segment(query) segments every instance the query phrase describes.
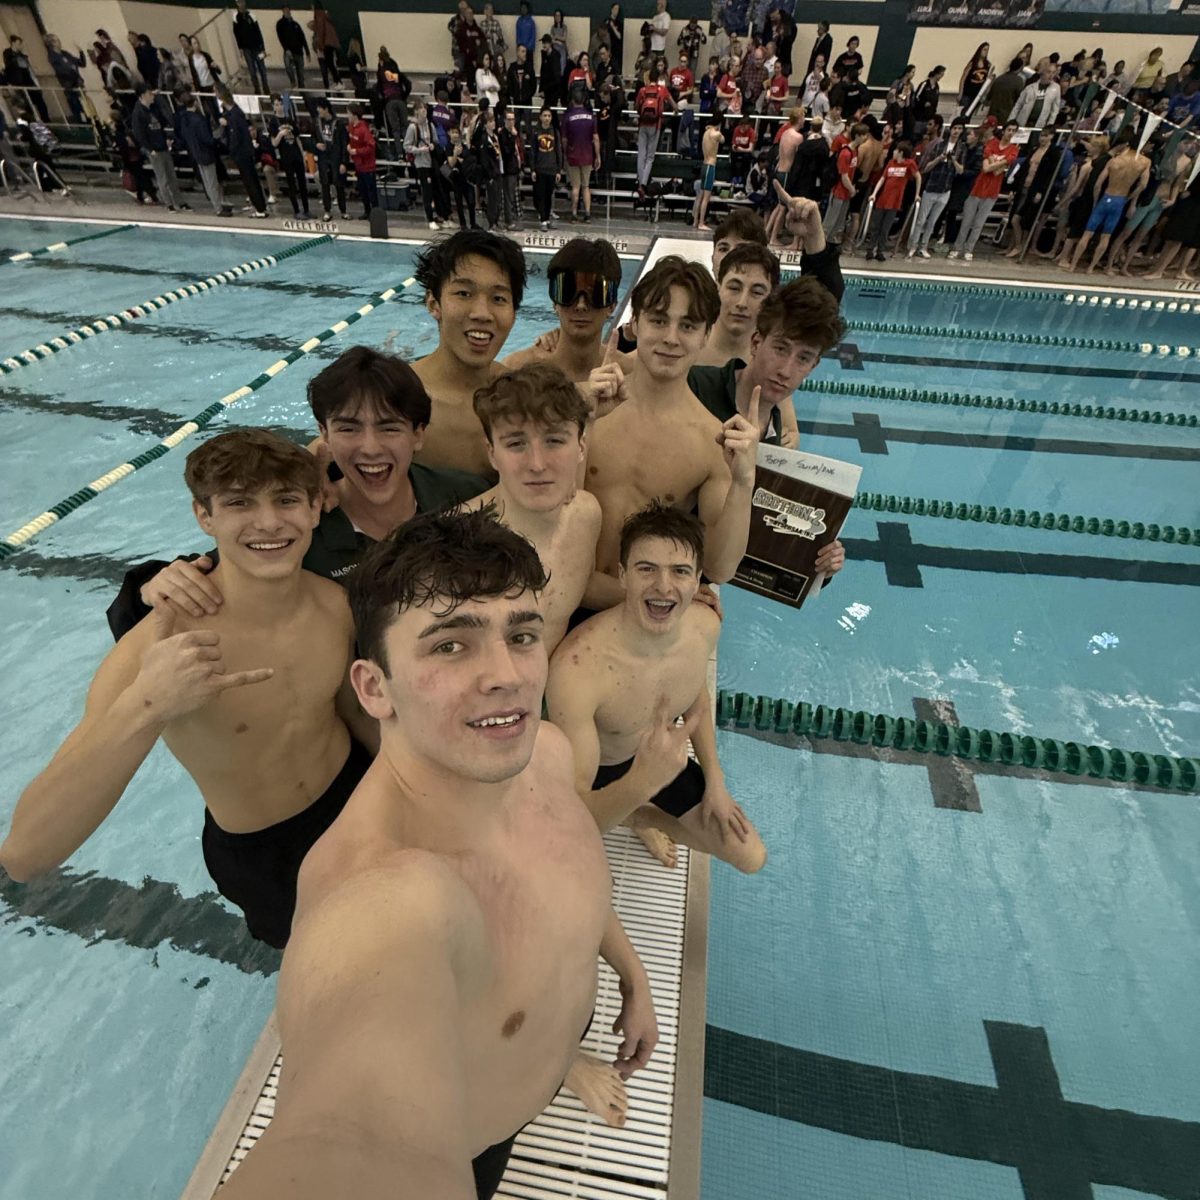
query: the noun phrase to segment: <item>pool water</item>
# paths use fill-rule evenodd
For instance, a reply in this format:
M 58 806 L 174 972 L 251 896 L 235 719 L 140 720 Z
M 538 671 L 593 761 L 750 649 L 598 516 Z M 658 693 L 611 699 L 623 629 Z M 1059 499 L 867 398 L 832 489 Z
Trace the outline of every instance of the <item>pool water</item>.
M 200 852 L 201 810 L 196 788 L 161 746 L 152 753 L 112 815 L 60 873 L 24 888 L 0 879 L 0 1200 L 148 1200 L 178 1196 L 272 1006 L 277 955 L 254 942 L 212 889 Z M 6 446 L 0 517 L 4 535 L 139 452 L 380 292 L 412 278 L 416 247 L 346 242 L 321 246 L 0 378 L 0 433 Z M 82 712 L 87 683 L 112 641 L 103 615 L 127 567 L 138 561 L 204 548 L 181 477 L 191 440 L 71 514 L 0 568 L 3 755 L 0 759 L 0 827 L 7 829 L 17 798 Z M 126 231 L 32 261 L 2 266 L 2 359 L 59 332 L 304 240 L 155 230 Z M 436 329 L 413 288 L 318 348 L 214 422 L 217 431 L 237 425 L 273 425 L 307 441 L 314 429 L 304 393 L 308 380 L 351 343 L 364 342 L 416 359 L 436 347 Z M 0 254 L 38 247 L 96 231 L 94 226 L 32 221 L 0 221 Z M 523 346 L 556 321 L 541 276 L 545 259 L 530 258 L 531 282 L 509 345 Z
M 703 1195 L 706 1199 L 968 1197 L 1180 1196 L 1200 1117 L 1193 1067 L 1200 1047 L 1196 796 L 937 770 L 770 745 L 724 730 L 719 742 L 730 787 L 762 830 L 772 858 L 758 878 L 713 870 Z M 277 956 L 252 942 L 211 887 L 200 853 L 199 797 L 173 758 L 156 749 L 110 818 L 60 873 L 25 889 L 0 880 L 0 1200 L 167 1198 L 179 1194 L 272 1004 Z M 1194 641 L 1198 548 L 853 510 L 846 528 L 847 569 L 801 613 L 728 587 L 719 681 L 728 689 L 912 716 L 915 703 L 951 702 L 963 723 L 1183 755 L 1200 748 L 1200 682 Z M 160 438 L 377 293 L 412 277 L 413 248 L 344 242 L 318 248 L 0 379 L 0 421 L 6 452 L 0 521 L 4 534 Z M 863 490 L 1195 526 L 1200 430 L 851 398 L 816 389 L 797 396 L 804 446 L 863 464 Z M 180 478 L 189 442 L 70 515 L 1 567 L 4 754 L 0 762 L 0 824 L 80 712 L 87 681 L 111 642 L 102 613 L 130 563 L 203 547 Z M 845 354 L 823 361 L 812 378 L 1196 411 L 1194 360 L 851 331 Z M 116 234 L 31 263 L 2 266 L 5 357 L 69 327 L 291 244 L 283 239 L 146 230 Z M 1103 311 L 1043 301 L 882 288 L 851 280 L 845 310 L 852 321 L 1020 330 L 1194 345 L 1200 315 Z M 419 358 L 437 339 L 417 294 L 406 291 L 236 405 L 213 425 L 271 425 L 307 437 L 306 381 L 356 340 Z M 0 245 L 39 247 L 94 227 L 0 221 Z M 544 290 L 534 278 L 509 344 L 519 348 L 554 321 Z
M 1200 1051 L 1200 895 L 1195 868 L 1200 796 L 957 770 L 949 763 L 887 764 L 828 740 L 795 750 L 731 730 L 718 733 L 727 784 L 759 827 L 772 857 L 757 878 L 714 869 L 711 903 L 703 1196 L 745 1198 L 1048 1200 L 1200 1195 L 1200 1098 L 1193 1071 Z M 1200 607 L 1200 548 L 852 509 L 843 533 L 849 561 L 831 587 L 799 613 L 729 587 L 718 672 L 722 688 L 911 718 L 948 702 L 963 725 L 1185 756 L 1200 751 L 1200 672 L 1194 626 Z M 1200 429 L 824 395 L 823 382 L 924 389 L 1198 413 L 1194 359 L 853 332 L 845 338 L 862 352 L 824 361 L 796 403 L 805 449 L 862 464 L 861 490 L 976 504 L 1197 526 Z M 1196 345 L 1200 315 L 1067 305 L 1053 292 L 1043 301 L 887 287 L 851 279 L 844 307 L 847 320 Z

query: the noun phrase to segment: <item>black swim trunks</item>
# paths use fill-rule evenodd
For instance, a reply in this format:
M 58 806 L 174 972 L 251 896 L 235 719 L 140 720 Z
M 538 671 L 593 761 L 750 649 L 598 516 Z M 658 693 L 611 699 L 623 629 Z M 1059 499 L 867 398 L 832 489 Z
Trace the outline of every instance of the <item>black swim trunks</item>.
M 248 833 L 231 833 L 220 828 L 206 808 L 202 844 L 205 863 L 220 893 L 241 908 L 252 936 L 281 949 L 289 938 L 296 901 L 298 872 L 306 854 L 331 825 L 372 762 L 372 756 L 352 738 L 348 759 L 325 793 L 305 809 L 280 823 Z
M 704 795 L 706 784 L 703 770 L 694 759 L 689 758 L 682 772 L 664 789 L 648 801 L 674 817 L 679 818 L 700 804 Z M 597 790 L 623 777 L 631 769 L 634 759 L 611 766 L 600 765 L 593 784 L 593 790 Z
M 505 1141 L 490 1147 L 472 1161 L 477 1193 L 477 1200 L 491 1200 L 499 1187 L 516 1139 L 527 1126 L 523 1126 L 521 1130 Z M 587 1037 L 594 1022 L 595 1014 L 594 1010 L 579 1041 Z
M 512 1137 L 487 1149 L 472 1161 L 477 1196 L 477 1200 L 492 1200 L 500 1185 L 518 1133 Z

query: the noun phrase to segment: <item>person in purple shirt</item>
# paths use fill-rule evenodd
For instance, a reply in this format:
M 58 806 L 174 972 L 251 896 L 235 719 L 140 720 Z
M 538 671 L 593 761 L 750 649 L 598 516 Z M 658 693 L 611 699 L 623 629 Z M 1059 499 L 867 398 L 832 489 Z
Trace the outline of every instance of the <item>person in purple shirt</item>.
M 566 161 L 571 194 L 571 222 L 590 222 L 591 193 L 590 188 L 591 171 L 599 166 L 599 139 L 596 119 L 587 97 L 586 85 L 580 79 L 571 86 L 568 106 L 562 119 L 562 125 L 566 146 Z M 581 192 L 583 199 L 582 215 L 578 210 Z

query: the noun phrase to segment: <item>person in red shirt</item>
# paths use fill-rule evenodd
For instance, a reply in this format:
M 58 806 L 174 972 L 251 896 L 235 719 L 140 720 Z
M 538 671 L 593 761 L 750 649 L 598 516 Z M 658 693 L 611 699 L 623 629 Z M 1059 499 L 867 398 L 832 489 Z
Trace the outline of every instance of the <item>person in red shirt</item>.
M 790 84 L 788 76 L 784 73 L 781 64 L 777 64 L 775 71 L 768 85 L 767 91 L 766 114 L 771 115 L 781 115 L 783 105 L 787 100 L 790 90 Z
M 912 153 L 912 144 L 905 139 L 895 144 L 891 157 L 886 163 L 872 194 L 873 210 L 871 223 L 868 229 L 866 259 L 885 262 L 887 241 L 893 227 L 903 207 L 909 179 L 917 181 L 914 199 L 919 199 L 920 183 L 919 167 Z
M 733 182 L 737 185 L 743 185 L 752 161 L 752 155 L 757 139 L 757 133 L 752 119 L 748 114 L 744 114 L 733 130 L 731 138 L 731 173 Z
M 737 81 L 740 61 L 736 55 L 730 58 L 726 71 L 718 80 L 715 107 L 717 112 L 739 115 L 742 107 L 742 94 Z
M 1020 128 L 1017 122 L 1010 120 L 1004 125 L 1000 139 L 994 137 L 985 144 L 983 165 L 964 204 L 959 234 L 954 247 L 947 256 L 952 260 L 961 254 L 965 261 L 972 261 L 975 245 L 1000 193 L 1002 182 L 1018 156 L 1018 147 L 1012 140 Z
M 359 193 L 364 205 L 363 219 L 367 219 L 372 209 L 379 205 L 376 181 L 376 138 L 368 123 L 362 118 L 362 109 L 356 105 L 349 108 L 349 151 L 354 164 Z
M 567 80 L 567 90 L 569 95 L 571 86 L 577 81 L 583 81 L 589 97 L 595 92 L 595 77 L 591 67 L 590 58 L 587 52 L 583 50 L 578 56 L 575 67 L 570 71 Z
M 690 67 L 689 57 L 686 52 L 680 52 L 678 65 L 670 69 L 668 76 L 668 86 L 675 101 L 691 101 L 695 87 L 694 75 Z
M 842 232 L 856 188 L 855 180 L 858 167 L 858 149 L 871 133 L 869 127 L 862 122 L 852 127 L 850 142 L 841 148 L 836 157 L 837 179 L 833 186 L 824 222 L 824 232 L 829 241 L 840 242 Z
M 649 81 L 638 90 L 634 105 L 638 121 L 637 144 L 637 174 L 639 195 L 643 194 L 649 181 L 662 126 L 664 111 L 668 107 L 675 111 L 676 106 L 666 86 L 661 82 L 657 65 L 650 67 Z

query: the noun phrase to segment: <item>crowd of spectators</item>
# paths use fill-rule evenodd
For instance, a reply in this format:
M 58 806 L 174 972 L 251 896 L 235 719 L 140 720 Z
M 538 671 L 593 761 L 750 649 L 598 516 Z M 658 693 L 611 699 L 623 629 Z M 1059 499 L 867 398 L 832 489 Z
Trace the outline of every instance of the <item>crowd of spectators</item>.
M 575 45 L 562 9 L 538 16 L 522 1 L 511 45 L 490 1 L 479 12 L 460 0 L 448 24 L 448 59 L 422 96 L 384 45 L 370 77 L 357 38 L 345 44 L 319 1 L 299 17 L 286 6 L 273 25 L 288 85 L 248 121 L 229 94 L 225 71 L 195 38 L 180 34 L 177 47 L 155 47 L 147 35 L 130 32 L 126 51 L 99 29 L 90 47 L 67 52 L 57 36 L 45 40 L 70 122 L 90 119 L 80 71 L 90 58 L 113 100 L 100 136 L 139 202 L 178 205 L 177 181 L 163 180 L 164 152 L 178 169 L 189 160 L 216 212 L 229 212 L 221 186 L 232 160 L 258 216 L 284 191 L 296 216 L 310 215 L 309 176 L 319 187 L 326 217 L 335 193 L 341 213 L 352 174 L 367 214 L 378 201 L 375 170 L 410 179 L 431 229 L 451 224 L 513 229 L 523 220 L 522 181 L 532 183 L 534 220 L 548 228 L 559 188 L 568 196 L 570 221 L 590 221 L 594 187 L 627 193 L 646 206 L 671 186 L 694 191 L 693 221 L 702 228 L 711 197 L 754 206 L 782 245 L 790 244 L 789 197 L 820 204 L 827 235 L 882 261 L 894 248 L 929 258 L 937 245 L 968 262 L 999 204 L 1014 254 L 1044 253 L 1073 268 L 1080 242 L 1092 249 L 1091 265 L 1124 270 L 1178 241 L 1185 272 L 1198 242 L 1188 184 L 1197 142 L 1188 134 L 1200 114 L 1200 83 L 1189 60 L 1172 71 L 1157 47 L 1140 64 L 1108 63 L 1102 48 L 1035 58 L 1032 42 L 1006 64 L 993 62 L 989 43 L 981 44 L 954 74 L 938 64 L 921 78 L 912 64 L 885 89 L 867 86 L 859 37 L 836 43 L 828 22 L 819 22 L 806 63 L 791 60 L 797 36 L 792 0 L 714 0 L 710 20 L 673 25 L 667 0 L 658 0 L 628 47 L 624 9 L 615 3 L 584 45 Z M 16 134 L 32 158 L 52 165 L 57 148 L 43 91 L 16 36 L 4 54 L 4 82 L 22 97 Z M 238 0 L 232 28 L 241 61 L 231 70 L 257 93 L 269 94 L 266 36 L 246 0 Z M 1136 194 L 1113 196 L 1110 161 L 1132 139 L 1136 156 L 1150 164 Z M 306 71 L 318 66 L 325 93 L 354 92 L 348 122 L 308 92 Z M 668 150 L 675 179 L 663 181 L 654 164 Z M 137 112 L 137 103 L 158 114 L 162 139 Z M 1103 220 L 1091 229 L 1093 211 L 1108 197 Z

